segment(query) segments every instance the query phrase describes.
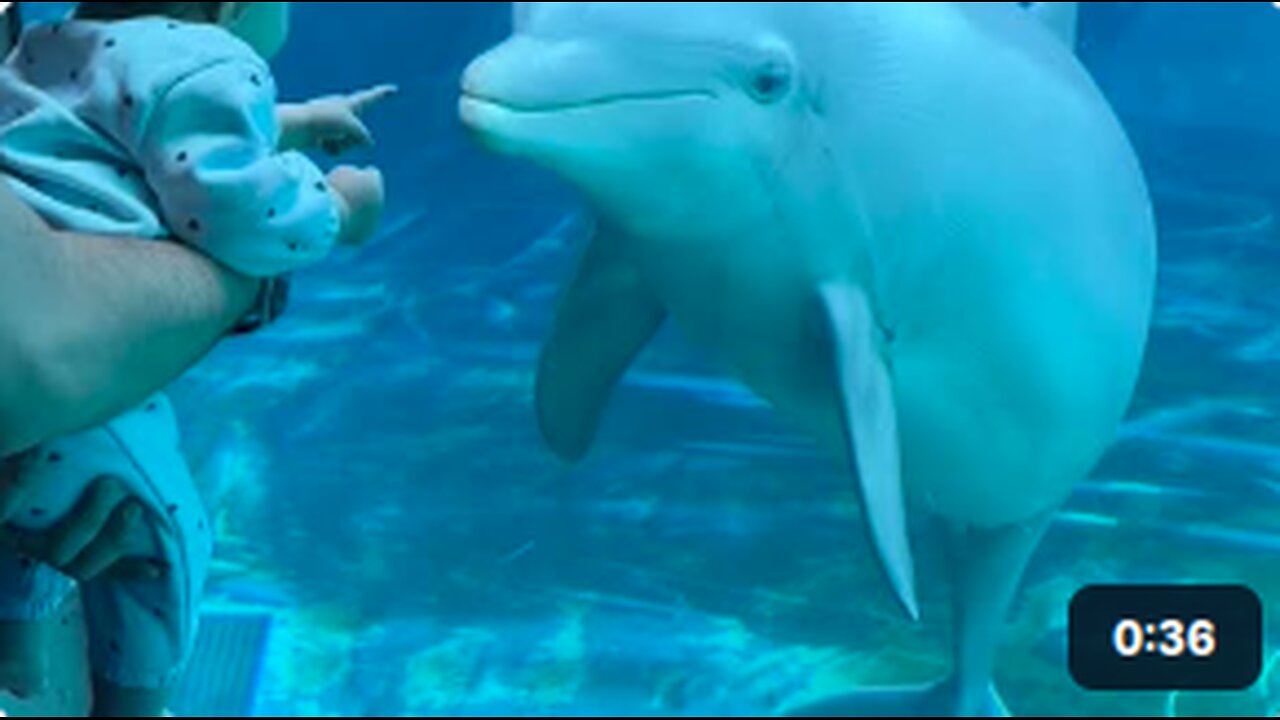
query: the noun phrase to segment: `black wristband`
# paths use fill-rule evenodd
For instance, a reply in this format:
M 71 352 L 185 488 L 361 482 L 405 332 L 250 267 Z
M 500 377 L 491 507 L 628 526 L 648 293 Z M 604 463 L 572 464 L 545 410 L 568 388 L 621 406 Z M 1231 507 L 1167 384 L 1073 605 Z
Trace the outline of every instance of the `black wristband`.
M 283 315 L 288 305 L 291 281 L 288 276 L 266 279 L 261 283 L 259 296 L 253 308 L 233 330 L 233 335 L 245 335 L 257 332 L 271 325 Z

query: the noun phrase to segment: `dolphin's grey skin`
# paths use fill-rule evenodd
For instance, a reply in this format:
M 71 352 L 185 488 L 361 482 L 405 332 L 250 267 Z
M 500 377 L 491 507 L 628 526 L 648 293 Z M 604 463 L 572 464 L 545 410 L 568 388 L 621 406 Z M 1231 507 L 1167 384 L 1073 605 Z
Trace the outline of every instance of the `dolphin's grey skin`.
M 516 2 L 512 3 L 513 9 L 513 27 L 516 32 L 521 32 L 529 22 L 532 13 L 537 3 L 527 2 Z
M 955 636 L 952 677 L 928 688 L 862 692 L 794 711 L 801 715 L 972 715 L 1004 712 L 991 684 L 1000 627 L 1026 564 L 1052 514 L 1104 453 L 1129 405 L 1142 362 L 1155 295 L 1155 228 L 1147 187 L 1128 140 L 1101 94 L 1068 49 L 1013 3 L 800 3 L 535 3 L 523 10 L 517 34 L 468 68 L 460 110 L 464 122 L 489 149 L 539 163 L 577 185 L 599 215 L 601 230 L 570 285 L 539 370 L 537 407 L 544 436 L 560 457 L 576 462 L 588 452 L 611 389 L 668 317 L 762 396 L 844 459 L 857 479 L 871 538 L 898 598 L 914 616 L 917 603 L 904 500 L 943 522 L 951 534 Z
M 1040 2 L 1038 3 L 1026 3 L 1030 11 L 1067 46 L 1074 49 L 1078 41 L 1079 19 L 1079 3 L 1073 2 Z M 528 3 L 521 3 L 517 5 L 531 5 Z
M 1070 47 L 1075 47 L 1078 38 L 1079 2 L 1021 2 L 1013 4 L 1027 7 L 1042 23 Z M 530 21 L 537 6 L 542 3 L 530 2 L 514 2 L 513 7 L 513 24 L 515 32 L 521 32 Z

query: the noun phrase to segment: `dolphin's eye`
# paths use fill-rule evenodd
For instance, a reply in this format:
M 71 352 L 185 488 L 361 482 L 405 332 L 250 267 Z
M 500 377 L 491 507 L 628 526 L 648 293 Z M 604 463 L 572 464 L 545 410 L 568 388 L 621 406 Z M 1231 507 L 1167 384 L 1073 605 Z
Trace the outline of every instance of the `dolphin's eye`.
M 765 104 L 772 104 L 786 97 L 791 88 L 792 80 L 791 68 L 787 64 L 780 62 L 771 62 L 757 69 L 751 78 L 749 85 L 749 92 L 756 101 Z

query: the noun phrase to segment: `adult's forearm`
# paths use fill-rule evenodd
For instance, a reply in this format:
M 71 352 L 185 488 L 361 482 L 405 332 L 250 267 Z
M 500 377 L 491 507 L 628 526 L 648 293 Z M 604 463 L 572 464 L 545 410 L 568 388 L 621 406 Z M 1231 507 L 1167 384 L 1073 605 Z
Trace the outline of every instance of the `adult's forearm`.
M 100 423 L 130 408 L 177 378 L 210 351 L 251 305 L 256 295 L 256 283 L 233 274 L 200 255 L 175 244 L 121 240 L 52 233 L 8 192 L 0 192 L 0 457 Z

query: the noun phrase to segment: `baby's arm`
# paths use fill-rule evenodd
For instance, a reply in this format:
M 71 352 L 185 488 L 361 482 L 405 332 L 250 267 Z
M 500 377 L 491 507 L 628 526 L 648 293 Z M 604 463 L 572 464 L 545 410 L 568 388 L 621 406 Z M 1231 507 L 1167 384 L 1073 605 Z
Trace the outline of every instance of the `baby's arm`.
M 315 148 L 317 144 L 313 140 L 307 120 L 309 114 L 307 104 L 302 103 L 296 104 L 281 104 L 277 107 L 276 114 L 277 121 L 280 131 L 280 140 L 278 146 L 279 152 L 300 151 L 309 150 Z
M 369 240 L 380 225 L 385 202 L 385 193 L 382 175 L 375 169 L 363 170 L 344 166 L 336 169 L 328 175 L 328 181 L 331 189 L 338 197 L 343 229 L 339 242 L 344 245 L 354 246 L 363 244 Z
M 311 265 L 325 258 L 337 242 L 352 234 L 353 214 L 317 166 L 298 152 L 279 152 L 280 130 L 277 123 L 275 86 L 266 67 L 255 59 L 231 59 L 186 76 L 153 101 L 148 124 L 135 149 L 161 207 L 166 224 L 177 237 L 245 275 L 263 277 L 283 275 Z
M 347 95 L 334 95 L 298 104 L 282 104 L 277 109 L 277 119 L 281 132 L 280 151 L 321 149 L 334 156 L 356 147 L 368 147 L 373 145 L 373 135 L 359 117 L 373 105 L 395 94 L 399 89 L 393 85 L 384 85 Z

